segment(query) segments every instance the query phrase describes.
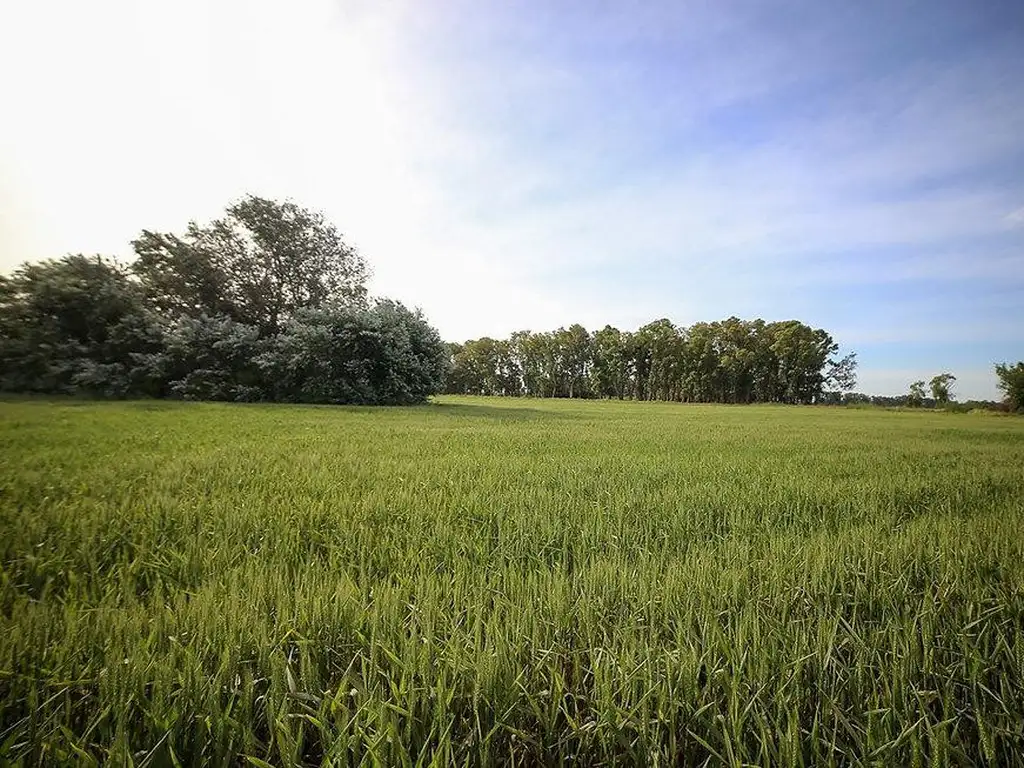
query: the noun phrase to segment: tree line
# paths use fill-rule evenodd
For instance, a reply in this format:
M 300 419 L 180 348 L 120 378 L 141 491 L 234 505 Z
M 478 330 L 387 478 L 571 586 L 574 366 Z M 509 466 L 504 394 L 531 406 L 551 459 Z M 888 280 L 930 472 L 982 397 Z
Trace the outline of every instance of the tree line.
M 482 338 L 448 345 L 450 368 L 444 391 L 459 394 L 740 403 L 801 403 L 840 402 L 842 393 L 853 389 L 856 379 L 856 352 L 837 357 L 839 348 L 829 333 L 795 320 L 772 322 L 731 317 L 722 321 L 697 323 L 689 327 L 677 326 L 667 319 L 654 320 L 633 333 L 608 326 L 590 333 L 579 323 L 547 333 L 515 332 L 507 339 Z
M 518 331 L 506 339 L 483 338 L 445 345 L 420 312 L 388 299 L 370 299 L 366 288 L 370 268 L 320 212 L 250 195 L 229 206 L 223 215 L 204 226 L 192 221 L 181 234 L 143 230 L 132 246 L 136 257 L 129 265 L 101 256 L 69 255 L 61 259 L 23 265 L 0 279 L 0 391 L 109 397 L 166 397 L 207 400 L 374 404 L 417 404 L 433 393 L 737 403 L 811 403 L 944 406 L 951 400 L 952 373 L 933 377 L 928 398 L 924 381 L 914 382 L 908 395 L 888 399 L 855 393 L 857 354 L 838 355 L 839 348 L 829 333 L 795 320 L 776 322 L 733 318 L 683 327 L 661 318 L 631 332 L 608 326 L 590 333 L 578 323 L 546 333 Z M 996 373 L 1009 409 L 1024 410 L 1024 363 L 996 365 Z
M 0 391 L 106 397 L 168 397 L 206 400 L 384 404 L 420 403 L 441 388 L 448 353 L 437 332 L 420 313 L 391 300 L 369 298 L 366 287 L 369 270 L 363 258 L 322 215 L 290 203 L 249 196 L 229 206 L 223 216 L 202 227 L 193 221 L 182 235 L 144 230 L 132 244 L 136 257 L 129 265 L 99 256 L 72 255 L 36 264 L 26 263 L 0 281 Z
M 976 410 L 1003 411 L 1024 411 L 1024 362 L 1019 362 L 1014 365 L 996 364 L 994 368 L 997 379 L 997 386 L 1004 394 L 1003 401 L 969 399 L 965 401 L 957 401 L 952 392 L 952 385 L 957 378 L 948 372 L 935 375 L 927 384 L 923 379 L 911 383 L 907 394 L 893 396 L 871 395 L 858 392 L 844 392 L 839 399 L 839 404 L 851 406 L 873 406 L 887 408 L 906 408 L 939 409 L 950 411 L 965 412 Z

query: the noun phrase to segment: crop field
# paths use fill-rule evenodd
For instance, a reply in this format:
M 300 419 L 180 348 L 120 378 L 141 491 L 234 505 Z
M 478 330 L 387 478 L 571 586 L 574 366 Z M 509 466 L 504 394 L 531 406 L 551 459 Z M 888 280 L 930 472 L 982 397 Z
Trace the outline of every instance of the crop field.
M 10 401 L 0 403 L 0 762 L 28 765 L 783 765 L 1024 765 L 1024 419 L 986 415 L 766 406 L 714 406 L 446 397 L 419 408 L 358 408 L 144 402 Z

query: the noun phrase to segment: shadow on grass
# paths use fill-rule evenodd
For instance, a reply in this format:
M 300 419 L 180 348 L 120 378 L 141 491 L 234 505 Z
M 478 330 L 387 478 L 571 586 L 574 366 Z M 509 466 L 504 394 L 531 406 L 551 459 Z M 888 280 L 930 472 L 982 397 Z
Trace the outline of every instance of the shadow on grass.
M 449 403 L 439 403 L 433 402 L 424 407 L 432 412 L 439 412 L 445 415 L 522 421 L 531 420 L 571 419 L 579 418 L 576 414 L 553 410 L 541 409 L 530 407 L 507 407 L 481 404 Z
M 277 411 L 314 409 L 367 415 L 386 412 L 418 411 L 447 416 L 512 420 L 517 421 L 578 419 L 578 414 L 552 409 L 543 409 L 527 406 L 502 406 L 486 404 L 431 402 L 407 405 L 368 405 L 333 403 L 295 403 L 200 401 L 173 399 L 130 399 L 126 400 L 95 398 L 72 395 L 59 395 L 15 394 L 3 393 L 0 397 L 0 405 L 30 404 L 44 406 L 106 408 L 135 412 L 164 412 L 184 409 L 201 408 L 271 410 Z

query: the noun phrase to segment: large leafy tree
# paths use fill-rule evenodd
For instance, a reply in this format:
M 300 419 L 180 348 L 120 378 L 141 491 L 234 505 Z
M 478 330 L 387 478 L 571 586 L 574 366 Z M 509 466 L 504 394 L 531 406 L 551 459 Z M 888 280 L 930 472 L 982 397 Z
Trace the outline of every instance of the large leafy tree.
M 157 394 L 148 357 L 161 347 L 161 333 L 138 285 L 132 281 L 122 264 L 97 256 L 69 255 L 61 259 L 23 265 L 7 277 L 0 277 L 0 389 L 46 393 L 86 393 L 115 397 L 137 394 Z
M 250 195 L 228 207 L 224 216 L 202 226 L 192 221 L 182 235 L 144 230 L 133 244 L 137 257 L 132 267 L 156 308 L 174 317 L 184 314 L 192 317 L 221 315 L 257 328 L 265 335 L 276 334 L 288 319 L 303 309 L 365 305 L 368 269 L 361 255 L 341 238 L 340 232 L 319 213 L 288 202 L 280 202 Z
M 202 316 L 195 318 L 184 315 L 168 325 L 163 348 L 153 359 L 153 365 L 164 385 L 164 394 L 171 397 L 194 400 L 258 401 L 272 399 L 269 382 L 262 374 L 257 361 L 270 345 L 267 339 L 261 339 L 258 328 L 237 322 L 225 316 Z
M 383 299 L 370 304 L 366 292 L 367 267 L 362 258 L 321 215 L 290 203 L 249 196 L 227 208 L 224 216 L 204 226 L 192 222 L 182 235 L 146 231 L 133 243 L 137 258 L 130 268 L 100 257 L 69 256 L 57 261 L 23 265 L 8 277 L 0 277 L 0 390 L 96 395 L 112 397 L 145 395 L 218 400 L 270 400 L 388 404 L 418 403 L 440 388 L 450 354 L 420 313 Z M 502 385 L 492 389 L 507 394 L 519 389 L 519 373 L 510 363 L 507 342 L 493 342 L 502 351 Z

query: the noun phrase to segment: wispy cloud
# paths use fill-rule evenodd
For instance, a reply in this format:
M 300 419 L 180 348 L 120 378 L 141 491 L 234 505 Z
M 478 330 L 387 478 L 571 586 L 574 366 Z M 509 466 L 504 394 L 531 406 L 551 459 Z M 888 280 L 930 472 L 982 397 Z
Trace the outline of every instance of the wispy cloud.
M 1005 223 L 1012 227 L 1019 227 L 1024 226 L 1024 206 L 1023 206 L 1007 214 L 1004 218 Z

